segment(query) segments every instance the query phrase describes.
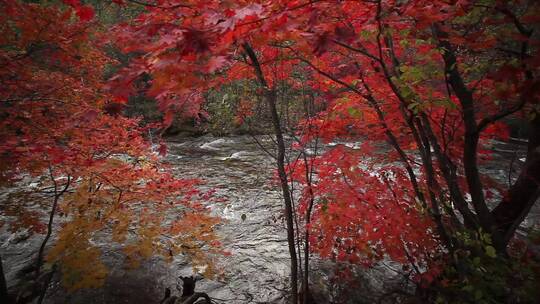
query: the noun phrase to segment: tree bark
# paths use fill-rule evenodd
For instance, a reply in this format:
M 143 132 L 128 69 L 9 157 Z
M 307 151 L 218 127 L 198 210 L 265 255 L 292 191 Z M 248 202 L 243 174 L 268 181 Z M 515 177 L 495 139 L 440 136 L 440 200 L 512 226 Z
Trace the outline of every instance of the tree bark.
M 477 164 L 479 131 L 475 115 L 474 101 L 472 92 L 465 83 L 458 69 L 458 62 L 452 46 L 446 39 L 447 34 L 442 32 L 435 24 L 433 32 L 439 41 L 439 47 L 444 50 L 442 55 L 445 65 L 445 72 L 448 78 L 448 82 L 452 88 L 461 105 L 463 118 L 465 129 L 463 159 L 464 170 L 468 188 L 474 209 L 483 228 L 488 232 L 493 232 L 493 219 L 486 204 L 479 172 Z
M 36 281 L 40 274 L 40 269 L 43 259 L 45 247 L 52 234 L 53 224 L 58 202 L 60 198 L 70 185 L 71 179 L 69 176 L 67 182 L 62 190 L 59 189 L 58 184 L 53 174 L 52 168 L 49 168 L 50 177 L 53 183 L 54 189 L 54 195 L 53 204 L 51 210 L 49 214 L 49 220 L 47 226 L 47 230 L 46 235 L 40 246 L 37 257 L 36 262 Z
M 264 76 L 259 62 L 255 53 L 249 44 L 245 43 L 243 47 L 247 55 L 250 59 L 252 65 L 255 70 L 256 75 L 265 93 L 265 98 L 271 114 L 272 122 L 276 138 L 278 155 L 276 161 L 285 207 L 285 214 L 287 229 L 287 237 L 290 257 L 291 259 L 291 303 L 298 304 L 298 268 L 297 255 L 295 245 L 295 235 L 293 219 L 293 212 L 290 188 L 289 187 L 287 174 L 285 168 L 285 144 L 279 116 L 276 105 L 276 92 L 274 88 L 269 88 Z
M 490 212 L 485 202 L 482 185 L 477 165 L 477 148 L 480 131 L 489 124 L 514 112 L 523 106 L 525 99 L 533 95 L 525 90 L 521 92 L 521 102 L 510 110 L 504 111 L 492 118 L 483 120 L 478 124 L 475 118 L 474 100 L 471 92 L 465 84 L 458 70 L 456 57 L 451 44 L 443 38 L 447 35 L 434 26 L 434 32 L 439 41 L 439 46 L 444 50 L 443 57 L 450 85 L 458 98 L 462 106 L 465 129 L 465 140 L 463 158 L 465 173 L 473 204 L 483 229 L 491 234 L 494 245 L 498 252 L 505 254 L 508 243 L 517 228 L 530 211 L 540 194 L 540 117 L 536 116 L 531 124 L 526 162 L 517 180 L 499 204 Z M 525 69 L 526 78 L 531 78 L 530 71 Z M 527 32 L 528 37 L 532 32 Z M 526 52 L 526 43 L 525 48 L 522 52 Z
M 63 188 L 59 190 L 59 186 L 54 176 L 52 167 L 49 167 L 49 171 L 50 177 L 53 183 L 54 189 L 54 195 L 53 204 L 49 216 L 49 220 L 47 226 L 47 230 L 46 235 L 40 246 L 36 260 L 35 280 L 34 293 L 39 294 L 41 298 L 37 299 L 39 304 L 43 301 L 48 284 L 47 280 L 45 280 L 45 285 L 40 287 L 39 279 L 41 271 L 41 267 L 43 260 L 45 248 L 52 234 L 53 225 L 54 219 L 56 212 L 57 207 L 60 197 L 66 192 L 69 187 L 71 183 L 71 177 L 69 176 L 67 177 L 67 181 Z
M 526 160 L 523 168 L 516 182 L 512 185 L 500 204 L 498 204 L 496 208 L 491 211 L 496 223 L 496 229 L 504 236 L 504 244 L 507 244 L 520 224 L 529 212 L 534 204 L 538 200 L 540 193 L 540 118 L 538 114 L 531 124 Z
M 37 304 L 41 304 L 45 298 L 47 291 L 48 288 L 53 278 L 56 271 L 56 265 L 54 265 L 53 268 L 50 273 L 48 273 L 45 279 L 43 284 L 44 284 L 39 296 L 38 301 L 37 299 Z
M 304 271 L 302 281 L 302 304 L 308 304 L 310 299 L 309 282 L 309 263 L 310 257 L 309 255 L 310 251 L 309 236 L 310 238 L 309 228 L 311 221 L 311 216 L 315 198 L 312 186 L 312 177 L 313 173 L 312 169 L 308 164 L 308 160 L 306 155 L 304 152 L 303 157 L 305 168 L 305 177 L 310 197 L 307 210 L 305 216 L 305 229 L 304 252 Z

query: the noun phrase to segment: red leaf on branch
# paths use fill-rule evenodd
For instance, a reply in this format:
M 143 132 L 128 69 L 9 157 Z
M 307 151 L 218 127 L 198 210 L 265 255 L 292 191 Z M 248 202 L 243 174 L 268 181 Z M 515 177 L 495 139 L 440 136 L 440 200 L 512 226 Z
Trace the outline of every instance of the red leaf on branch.
M 166 156 L 167 152 L 167 148 L 166 144 L 162 143 L 159 145 L 158 152 L 160 156 Z
M 94 10 L 89 6 L 81 6 L 77 8 L 76 9 L 76 13 L 80 20 L 86 22 L 91 20 L 94 18 L 95 14 Z

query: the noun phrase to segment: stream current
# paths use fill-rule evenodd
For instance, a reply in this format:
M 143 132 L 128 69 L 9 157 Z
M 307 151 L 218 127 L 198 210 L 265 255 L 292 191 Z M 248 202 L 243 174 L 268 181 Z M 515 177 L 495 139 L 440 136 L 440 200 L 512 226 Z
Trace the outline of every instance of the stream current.
M 217 229 L 225 250 L 231 252 L 230 256 L 221 258 L 218 266 L 224 270 L 224 276 L 214 280 L 203 279 L 197 283 L 196 291 L 206 292 L 219 303 L 285 303 L 289 280 L 289 259 L 285 226 L 282 216 L 282 203 L 280 190 L 272 180 L 274 169 L 273 161 L 250 136 L 240 136 L 216 138 L 211 136 L 174 140 L 169 141 L 166 159 L 172 166 L 176 176 L 182 178 L 197 178 L 203 181 L 202 190 L 215 190 L 214 196 L 224 202 L 212 203 L 211 208 L 213 214 L 224 219 Z M 179 294 L 177 286 L 182 285 L 179 276 L 193 275 L 192 267 L 187 259 L 180 256 L 168 263 L 157 257 L 145 261 L 140 268 L 132 270 L 125 269 L 120 248 L 105 242 L 102 247 L 104 263 L 109 267 L 109 275 L 104 286 L 97 289 L 82 290 L 71 294 L 65 292 L 55 279 L 44 303 L 158 303 L 163 296 L 165 288 L 170 288 L 174 294 Z M 7 233 L 3 229 L 0 235 L 0 247 L 8 284 L 12 286 L 21 276 L 21 271 L 31 263 L 41 241 L 42 235 L 26 237 Z M 394 289 L 400 282 L 399 265 L 384 262 L 375 267 L 361 271 L 362 289 L 352 290 L 357 297 L 355 303 L 369 303 L 373 300 L 365 295 L 383 293 L 390 284 Z M 311 283 L 317 288 L 318 298 L 328 304 L 336 291 L 329 282 L 333 281 L 333 267 L 331 263 L 313 259 Z M 507 167 L 500 163 L 487 169 L 491 175 L 505 179 Z M 270 137 L 258 136 L 258 143 L 270 148 L 273 144 Z

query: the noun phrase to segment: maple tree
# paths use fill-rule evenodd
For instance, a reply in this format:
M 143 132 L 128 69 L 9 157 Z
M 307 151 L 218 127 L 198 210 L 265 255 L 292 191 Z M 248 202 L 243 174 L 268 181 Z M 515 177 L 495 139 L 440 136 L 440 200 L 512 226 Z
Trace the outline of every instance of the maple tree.
M 199 117 L 205 93 L 242 80 L 252 84 L 268 108 L 277 146 L 277 178 L 283 194 L 291 265 L 291 302 L 298 303 L 298 271 L 302 272 L 302 302 L 308 302 L 309 252 L 347 264 L 371 265 L 388 257 L 407 266 L 419 288 L 426 288 L 446 273 L 441 264 L 447 262 L 459 270 L 468 254 L 494 260 L 511 260 L 509 246 L 514 233 L 539 197 L 540 121 L 538 114 L 539 80 L 538 28 L 540 7 L 533 1 L 427 1 L 423 0 L 301 1 L 201 1 L 197 0 L 111 1 L 120 6 L 132 5 L 142 8 L 140 16 L 114 26 L 111 40 L 124 52 L 133 55 L 128 65 L 104 85 L 100 68 L 109 61 L 98 48 L 89 46 L 89 41 L 97 42 L 88 22 L 95 16 L 92 8 L 76 0 L 64 1 L 72 10 L 4 1 L 11 10 L 2 15 L 4 27 L 2 61 L 6 68 L 1 71 L 3 109 L 2 148 L 3 180 L 11 180 L 22 172 L 40 175 L 49 170 L 56 204 L 62 189 L 76 180 L 75 192 L 64 196 L 62 210 L 74 215 L 73 225 L 66 225 L 58 248 L 69 245 L 70 237 L 85 226 L 85 234 L 108 227 L 105 220 L 94 222 L 76 215 L 94 212 L 79 204 L 90 200 L 106 210 L 120 241 L 129 221 L 117 208 L 133 201 L 163 202 L 183 193 L 189 197 L 182 203 L 196 211 L 184 220 L 205 223 L 204 230 L 193 232 L 195 239 L 212 242 L 211 225 L 214 220 L 205 215 L 203 206 L 188 203 L 193 181 L 177 181 L 159 171 L 156 157 L 149 153 L 138 120 L 122 117 L 119 112 L 129 96 L 142 93 L 155 99 L 164 114 L 164 126 L 170 125 L 176 115 Z M 503 120 L 513 114 L 529 124 L 527 157 L 518 178 L 508 188 L 478 169 L 490 159 L 492 139 L 508 139 Z M 293 126 L 285 125 L 277 96 L 284 86 L 296 89 L 308 86 L 321 110 Z M 140 246 L 128 247 L 127 252 L 148 257 L 152 239 L 157 237 L 161 228 L 142 225 Z M 152 223 L 153 210 L 146 210 L 131 216 L 139 223 Z M 298 159 L 289 158 L 285 133 L 291 131 Z M 239 107 L 241 120 L 253 113 L 246 102 Z M 302 184 L 301 196 L 294 202 L 293 184 Z M 360 139 L 363 143 L 353 147 L 339 142 Z M 52 250 L 51 259 L 58 258 L 65 249 Z M 142 86 L 138 80 L 146 74 L 152 78 Z M 328 149 L 316 149 L 321 143 L 335 143 Z M 303 266 L 298 243 L 303 238 Z M 161 180 L 156 183 L 133 183 L 142 180 Z M 302 230 L 295 230 L 295 221 L 303 223 Z M 42 26 L 30 27 L 30 20 L 36 20 Z M 306 155 L 313 146 L 317 151 L 314 156 Z M 187 232 L 174 225 L 173 233 Z M 81 269 L 74 259 L 66 263 Z
M 105 67 L 116 63 L 104 53 L 101 33 L 94 29 L 92 8 L 77 1 L 63 1 L 70 6 L 26 3 L 15 1 L 2 1 L 1 21 L 0 82 L 1 121 L 0 144 L 1 181 L 3 187 L 18 187 L 29 178 L 36 181 L 34 200 L 27 201 L 14 199 L 2 207 L 3 222 L 14 230 L 26 228 L 35 233 L 46 233 L 36 258 L 34 295 L 40 296 L 39 303 L 43 300 L 48 282 L 43 283 L 42 270 L 44 260 L 61 270 L 64 286 L 69 289 L 100 286 L 106 277 L 107 269 L 101 262 L 101 250 L 95 241 L 104 230 L 111 232 L 111 242 L 122 244 L 129 264 L 135 266 L 143 259 L 158 254 L 169 260 L 177 254 L 191 255 L 194 265 L 206 265 L 207 274 L 217 273 L 213 267 L 211 253 L 222 253 L 212 227 L 218 222 L 201 202 L 209 197 L 196 189 L 198 181 L 174 177 L 143 135 L 156 126 L 145 126 L 139 118 L 125 118 L 118 109 L 125 102 L 106 93 L 103 76 Z M 41 221 L 42 215 L 30 210 L 36 201 L 43 206 L 48 218 L 46 225 Z M 54 220 L 61 220 L 55 243 L 46 251 L 47 243 L 57 229 Z M 164 218 L 168 210 L 179 210 L 183 215 L 173 219 Z M 199 250 L 204 244 L 208 244 L 209 252 Z
M 442 250 L 459 251 L 465 246 L 455 235 L 463 229 L 488 233 L 490 240 L 483 250 L 490 256 L 507 254 L 507 246 L 517 228 L 538 198 L 538 79 L 538 41 L 534 30 L 539 21 L 537 3 L 523 1 L 365 1 L 131 1 L 145 6 L 146 11 L 131 23 L 118 26 L 117 40 L 125 51 L 137 51 L 144 54 L 114 81 L 124 94 L 127 85 L 144 72 L 153 76 L 149 93 L 168 108 L 200 103 L 200 92 L 240 79 L 257 79 L 271 112 L 275 109 L 276 83 L 284 79 L 293 87 L 302 85 L 294 73 L 301 69 L 308 69 L 309 83 L 327 109 L 304 123 L 298 147 L 302 148 L 319 138 L 327 142 L 361 136 L 364 142 L 357 151 L 339 145 L 312 161 L 296 162 L 285 172 L 278 113 L 272 113 L 280 153 L 277 163 L 286 209 L 290 209 L 288 181 L 293 180 L 306 185 L 299 209 L 309 223 L 312 248 L 323 256 L 333 256 L 342 261 L 370 263 L 388 257 L 413 266 L 418 275 Z M 530 124 L 527 159 L 517 180 L 507 189 L 478 169 L 489 157 L 490 139 L 509 136 L 500 120 L 515 114 L 523 114 Z M 294 228 L 287 218 L 292 266 L 292 298 L 296 303 Z M 429 282 L 436 276 L 437 268 L 431 267 L 433 271 L 424 273 Z M 306 172 L 316 172 L 317 182 L 313 184 Z M 380 147 L 379 142 L 387 142 L 388 146 Z

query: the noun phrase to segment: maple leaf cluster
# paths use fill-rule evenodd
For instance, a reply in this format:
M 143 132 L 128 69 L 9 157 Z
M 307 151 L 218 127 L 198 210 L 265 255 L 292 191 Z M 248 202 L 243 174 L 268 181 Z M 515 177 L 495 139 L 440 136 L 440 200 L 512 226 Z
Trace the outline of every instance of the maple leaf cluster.
M 304 155 L 313 142 L 363 141 L 356 149 L 340 144 L 287 166 L 285 182 L 300 183 L 304 188 L 296 211 L 312 251 L 344 263 L 369 265 L 387 257 L 411 266 L 421 276 L 420 269 L 433 266 L 427 276 L 433 279 L 438 270 L 431 261 L 462 246 L 453 235 L 462 230 L 488 232 L 498 253 L 504 255 L 513 233 L 538 197 L 540 158 L 537 153 L 540 133 L 539 98 L 540 43 L 535 30 L 540 22 L 538 3 L 525 1 L 397 1 L 393 0 L 337 1 L 235 1 L 163 0 L 148 2 L 113 1 L 119 5 L 143 5 L 137 18 L 115 25 L 108 34 L 110 41 L 131 56 L 130 63 L 104 84 L 101 77 L 103 66 L 111 62 L 99 49 L 99 34 L 87 26 L 94 16 L 93 10 L 77 0 L 65 0 L 65 8 L 1 1 L 8 8 L 1 13 L 2 29 L 0 59 L 4 67 L 0 73 L 0 97 L 3 103 L 0 151 L 3 181 L 10 181 L 24 173 L 38 176 L 48 169 L 55 181 L 67 183 L 65 175 L 77 180 L 77 191 L 63 208 L 73 215 L 85 208 L 76 202 L 101 202 L 90 206 L 110 206 L 110 220 L 76 224 L 87 231 L 112 227 L 118 240 L 132 222 L 113 212 L 129 203 L 147 200 L 156 203 L 173 199 L 176 194 L 186 196 L 183 205 L 195 211 L 185 215 L 185 221 L 207 223 L 181 242 L 211 241 L 211 220 L 200 205 L 192 203 L 189 181 L 179 182 L 163 172 L 142 135 L 145 131 L 138 120 L 120 116 L 128 96 L 143 93 L 155 99 L 164 114 L 164 126 L 170 125 L 177 114 L 196 118 L 202 111 L 205 93 L 237 81 L 259 81 L 258 94 L 274 103 L 279 88 L 309 89 L 319 109 L 294 126 L 295 149 Z M 514 116 L 531 125 L 529 149 L 522 172 L 510 188 L 484 174 L 477 168 L 490 159 L 492 139 L 506 140 L 509 134 L 502 120 Z M 161 228 L 149 226 L 139 231 L 142 238 L 126 251 L 132 255 L 149 256 Z M 131 216 L 141 223 L 159 222 L 151 209 Z M 238 107 L 241 122 L 252 113 L 250 100 Z M 142 90 L 135 85 L 141 76 L 149 76 L 148 86 Z M 173 232 L 187 233 L 181 226 L 171 225 Z M 279 113 L 274 128 L 280 130 Z M 495 192 L 503 199 L 493 201 Z
M 292 164 L 289 169 L 290 178 L 312 190 L 305 192 L 298 212 L 305 212 L 307 202 L 315 200 L 314 223 L 310 224 L 312 248 L 322 255 L 353 263 L 370 263 L 388 257 L 401 262 L 423 265 L 444 248 L 457 246 L 450 235 L 457 229 L 482 229 L 491 233 L 500 251 L 504 251 L 508 240 L 507 214 L 498 208 L 491 210 L 487 203 L 493 192 L 506 193 L 503 185 L 480 173 L 477 167 L 490 158 L 491 139 L 508 139 L 508 131 L 500 120 L 511 115 L 533 115 L 532 124 L 537 123 L 539 88 L 539 42 L 533 31 L 540 21 L 538 5 L 516 1 L 495 1 L 483 4 L 465 0 L 448 1 L 176 1 L 170 0 L 147 6 L 142 14 L 131 23 L 119 25 L 115 30 L 117 43 L 127 51 L 143 54 L 115 79 L 124 87 L 142 72 L 153 76 L 150 94 L 167 106 L 178 105 L 183 108 L 193 108 L 202 100 L 189 97 L 237 80 L 264 79 L 262 91 L 273 92 L 278 81 L 296 89 L 308 84 L 324 110 L 297 125 L 300 151 L 316 140 L 327 142 L 361 138 L 364 142 L 358 151 L 338 146 L 316 157 L 312 164 L 318 180 L 314 185 L 307 182 L 301 164 Z M 524 175 L 521 188 L 538 189 L 538 181 Z M 246 55 L 246 45 L 255 51 L 259 63 Z M 527 165 L 534 165 L 533 157 L 527 159 Z M 514 200 L 523 201 L 515 190 Z M 384 150 L 377 147 L 386 142 Z M 307 77 L 295 77 L 299 72 Z M 509 221 L 520 221 L 518 216 Z
M 0 72 L 0 147 L 1 181 L 3 187 L 16 187 L 29 178 L 38 180 L 37 190 L 46 189 L 53 191 L 55 199 L 52 207 L 42 203 L 47 213 L 63 223 L 57 239 L 45 259 L 52 264 L 60 263 L 64 284 L 71 289 L 97 286 L 103 283 L 108 269 L 101 263 L 101 250 L 94 241 L 104 232 L 112 232 L 111 242 L 123 244 L 128 261 L 132 264 L 159 253 L 168 259 L 177 254 L 184 253 L 194 257 L 195 265 L 211 263 L 208 253 L 220 253 L 219 246 L 210 246 L 210 251 L 203 253 L 199 248 L 204 244 L 216 244 L 213 228 L 217 220 L 209 215 L 206 207 L 201 203 L 204 194 L 195 190 L 199 181 L 176 178 L 152 149 L 151 143 L 143 136 L 156 127 L 144 125 L 140 118 L 129 118 L 122 115 L 124 103 L 105 91 L 104 68 L 117 63 L 103 52 L 102 33 L 87 24 L 94 15 L 92 7 L 82 5 L 80 1 L 64 1 L 68 6 L 43 5 L 16 1 L 1 1 L 0 27 L 0 62 L 3 68 Z M 42 233 L 46 232 L 37 215 L 23 207 L 29 203 L 20 202 L 18 208 L 1 209 L 4 225 L 26 223 L 32 231 Z M 164 214 L 172 209 L 184 212 L 186 217 L 165 221 Z M 178 229 L 180 225 L 197 226 L 200 230 Z M 50 201 L 48 196 L 40 196 L 35 200 Z M 179 246 L 190 241 L 191 247 Z

